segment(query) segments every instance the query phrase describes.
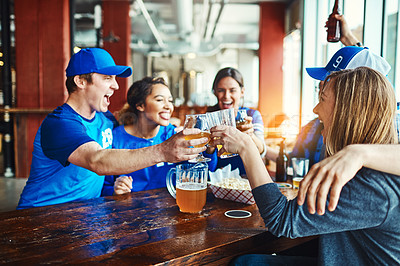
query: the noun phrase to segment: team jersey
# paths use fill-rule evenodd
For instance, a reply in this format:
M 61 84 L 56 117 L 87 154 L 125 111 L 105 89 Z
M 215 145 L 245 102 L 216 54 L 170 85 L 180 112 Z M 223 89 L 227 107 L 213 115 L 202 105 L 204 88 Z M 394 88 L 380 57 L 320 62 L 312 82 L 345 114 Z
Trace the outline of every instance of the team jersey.
M 321 133 L 323 126 L 318 118 L 315 118 L 303 127 L 297 137 L 294 148 L 290 154 L 290 158 L 296 157 L 300 157 L 309 159 L 309 169 L 313 165 L 319 162 L 324 159 L 325 155 L 325 147 Z
M 19 209 L 63 203 L 78 200 L 84 200 L 99 197 L 104 181 L 104 176 L 100 176 L 93 172 L 84 168 L 69 163 L 68 158 L 78 147 L 85 143 L 95 141 L 104 149 L 108 149 L 112 148 L 112 130 L 116 124 L 116 120 L 109 111 L 105 113 L 96 112 L 95 117 L 90 120 L 86 119 L 73 110 L 67 103 L 60 106 L 47 116 L 41 125 L 35 137 L 31 168 L 29 177 L 21 195 L 17 209 Z

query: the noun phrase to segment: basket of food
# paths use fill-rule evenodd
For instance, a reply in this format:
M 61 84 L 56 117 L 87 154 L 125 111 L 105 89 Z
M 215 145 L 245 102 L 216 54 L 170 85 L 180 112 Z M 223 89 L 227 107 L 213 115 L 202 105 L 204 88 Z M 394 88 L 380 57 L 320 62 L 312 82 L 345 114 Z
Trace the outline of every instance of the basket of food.
M 255 202 L 254 198 L 252 194 L 250 185 L 248 180 L 239 176 L 239 169 L 235 169 L 234 171 L 231 171 L 231 164 L 221 169 L 219 169 L 214 172 L 209 172 L 210 178 L 209 186 L 213 193 L 216 198 L 234 201 L 243 203 L 248 204 L 254 204 Z

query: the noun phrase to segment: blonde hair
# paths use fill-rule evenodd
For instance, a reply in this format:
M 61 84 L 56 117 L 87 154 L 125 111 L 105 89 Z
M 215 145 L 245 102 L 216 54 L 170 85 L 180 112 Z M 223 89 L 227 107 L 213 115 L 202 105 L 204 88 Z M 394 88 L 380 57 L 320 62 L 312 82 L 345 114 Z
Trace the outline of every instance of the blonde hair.
M 354 69 L 335 72 L 327 77 L 323 88 L 320 93 L 324 91 L 328 85 L 332 86 L 335 97 L 335 101 L 331 128 L 327 131 L 326 144 L 326 152 L 328 156 L 337 152 L 347 145 L 360 143 L 377 144 L 389 144 L 396 143 L 396 132 L 394 124 L 394 118 L 396 106 L 396 102 L 393 88 L 387 79 L 379 72 L 367 67 L 361 67 Z

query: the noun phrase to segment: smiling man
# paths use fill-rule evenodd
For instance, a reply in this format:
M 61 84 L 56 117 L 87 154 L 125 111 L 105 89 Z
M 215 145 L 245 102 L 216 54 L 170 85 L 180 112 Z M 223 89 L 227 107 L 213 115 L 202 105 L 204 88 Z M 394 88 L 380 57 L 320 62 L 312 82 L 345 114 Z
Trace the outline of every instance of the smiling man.
M 194 158 L 206 148 L 188 148 L 208 141 L 207 137 L 188 141 L 184 139 L 184 134 L 196 134 L 199 130 L 184 130 L 158 145 L 136 150 L 126 149 L 116 150 L 112 148 L 112 131 L 117 122 L 108 109 L 110 98 L 119 87 L 115 76 L 128 77 L 132 74 L 132 69 L 128 66 L 117 66 L 108 51 L 98 48 L 86 48 L 73 55 L 66 70 L 67 79 L 66 84 L 69 95 L 67 102 L 57 108 L 45 118 L 35 137 L 33 154 L 30 175 L 21 196 L 17 209 L 49 205 L 79 200 L 84 200 L 99 197 L 104 181 L 104 175 L 125 174 L 162 162 L 178 162 Z

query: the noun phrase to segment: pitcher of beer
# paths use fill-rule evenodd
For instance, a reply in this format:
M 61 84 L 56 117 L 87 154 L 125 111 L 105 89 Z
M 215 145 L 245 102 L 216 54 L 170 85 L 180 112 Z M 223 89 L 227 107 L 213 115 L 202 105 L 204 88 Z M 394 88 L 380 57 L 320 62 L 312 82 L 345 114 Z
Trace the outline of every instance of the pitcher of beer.
M 172 197 L 176 198 L 177 204 L 181 212 L 188 213 L 197 213 L 201 212 L 206 202 L 208 171 L 208 167 L 207 163 L 202 162 L 194 164 L 192 163 L 180 164 L 175 167 L 176 168 L 171 168 L 168 173 L 166 179 L 167 188 Z M 176 189 L 173 183 L 173 176 L 175 172 L 176 178 Z

